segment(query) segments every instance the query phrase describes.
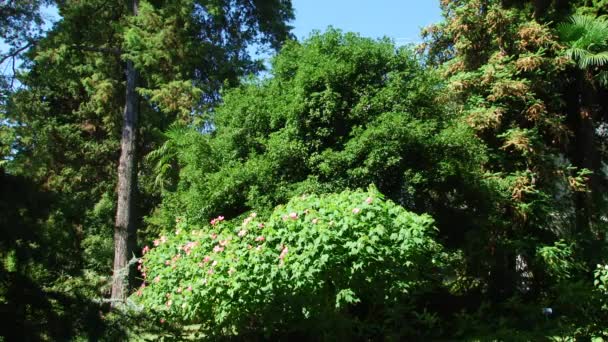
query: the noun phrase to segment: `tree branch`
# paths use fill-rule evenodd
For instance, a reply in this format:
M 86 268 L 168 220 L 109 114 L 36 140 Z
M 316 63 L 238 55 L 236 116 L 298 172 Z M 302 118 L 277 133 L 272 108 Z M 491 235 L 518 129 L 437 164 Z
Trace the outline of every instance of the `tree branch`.
M 20 53 L 34 45 L 34 43 L 32 42 L 30 42 L 25 45 L 15 50 L 11 51 L 10 51 L 4 56 L 0 59 L 0 65 L 4 63 L 7 59 L 12 58 L 16 58 Z
M 13 77 L 11 79 L 10 89 L 13 89 L 14 83 L 16 72 L 15 62 L 16 58 L 14 57 L 13 56 L 12 63 L 12 67 Z

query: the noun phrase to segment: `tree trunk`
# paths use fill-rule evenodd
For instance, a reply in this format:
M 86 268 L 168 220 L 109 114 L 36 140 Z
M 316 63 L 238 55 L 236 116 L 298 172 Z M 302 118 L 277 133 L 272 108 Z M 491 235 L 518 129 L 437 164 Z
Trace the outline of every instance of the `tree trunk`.
M 544 16 L 551 3 L 551 1 L 547 0 L 534 0 L 534 18 L 538 20 Z
M 128 263 L 132 250 L 132 242 L 136 234 L 134 215 L 134 197 L 136 185 L 136 138 L 138 115 L 138 97 L 136 93 L 138 74 L 132 62 L 127 60 L 126 67 L 126 93 L 121 141 L 121 152 L 118 169 L 118 185 L 117 190 L 118 194 L 114 238 L 114 245 L 115 251 L 114 258 L 111 300 L 113 308 L 123 302 L 127 298 L 130 271 Z M 138 0 L 132 0 L 132 15 L 138 15 Z
M 575 131 L 577 166 L 581 168 L 586 168 L 594 173 L 589 178 L 588 186 L 591 192 L 587 193 L 578 193 L 576 201 L 577 203 L 577 228 L 579 232 L 588 232 L 593 213 L 593 192 L 598 190 L 598 155 L 594 141 L 595 139 L 594 135 L 595 131 L 594 124 L 594 112 L 592 107 L 595 102 L 595 90 L 591 82 L 591 76 L 584 72 L 581 72 L 577 75 L 579 96 L 578 100 L 579 104 L 577 122 L 576 121 Z

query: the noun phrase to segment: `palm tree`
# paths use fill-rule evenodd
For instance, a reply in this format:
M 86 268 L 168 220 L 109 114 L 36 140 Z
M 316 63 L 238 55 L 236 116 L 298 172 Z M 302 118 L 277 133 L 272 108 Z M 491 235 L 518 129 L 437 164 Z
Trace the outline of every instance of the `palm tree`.
M 574 60 L 580 69 L 592 72 L 597 69 L 596 76 L 601 85 L 608 86 L 608 70 L 598 70 L 608 64 L 608 21 L 601 17 L 595 17 L 588 15 L 575 15 L 570 18 L 570 22 L 561 24 L 557 26 L 558 33 L 562 41 L 566 44 L 567 48 L 565 52 L 567 56 Z
M 598 172 L 601 163 L 595 140 L 594 120 L 597 115 L 598 86 L 608 87 L 608 71 L 605 66 L 608 66 L 608 22 L 605 18 L 586 15 L 575 15 L 570 18 L 570 22 L 564 23 L 557 26 L 557 31 L 562 41 L 566 47 L 565 54 L 576 63 L 577 70 L 573 70 L 574 81 L 570 85 L 568 98 L 569 116 L 574 129 L 576 145 L 572 153 L 579 167 L 594 171 L 590 178 L 589 188 L 592 190 L 592 194 L 582 193 L 577 194 L 577 225 L 579 230 L 588 230 L 592 214 L 598 212 L 592 208 L 597 207 L 597 196 L 601 194 Z

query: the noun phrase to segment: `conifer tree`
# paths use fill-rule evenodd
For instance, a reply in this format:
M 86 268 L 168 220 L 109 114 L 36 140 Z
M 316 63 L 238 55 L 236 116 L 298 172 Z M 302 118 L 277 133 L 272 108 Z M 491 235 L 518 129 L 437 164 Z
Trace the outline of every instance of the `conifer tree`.
M 107 273 L 109 246 L 106 242 L 115 212 L 125 213 L 116 216 L 116 226 L 120 229 L 141 225 L 141 216 L 154 205 L 154 194 L 147 185 L 145 172 L 138 178 L 138 165 L 147 152 L 162 141 L 161 133 L 174 121 L 199 124 L 205 121 L 205 113 L 218 100 L 220 87 L 238 84 L 240 75 L 260 70 L 261 65 L 248 55 L 247 47 L 253 43 L 261 47 L 277 48 L 290 36 L 288 22 L 293 16 L 290 1 L 140 1 L 137 14 L 124 2 L 92 1 L 64 1 L 55 3 L 61 18 L 47 35 L 29 46 L 24 56 L 24 70 L 19 76 L 22 87 L 9 98 L 3 120 L 9 123 L 5 137 L 10 146 L 10 172 L 28 177 L 59 195 L 46 225 L 68 234 L 74 245 L 71 271 L 91 267 L 99 274 Z M 126 260 L 132 255 L 133 245 L 125 246 L 125 239 L 121 237 L 117 242 L 117 270 L 125 270 Z M 126 210 L 114 200 L 118 175 L 123 172 L 133 177 L 130 182 L 122 182 L 117 195 L 129 205 Z M 132 156 L 131 162 L 118 166 L 123 134 L 128 131 L 123 150 L 124 154 Z M 116 285 L 112 299 L 125 299 L 127 288 Z M 124 197 L 124 193 L 137 194 L 138 201 Z M 127 117 L 125 129 L 121 113 Z M 138 120 L 133 120 L 138 107 Z M 131 228 L 131 238 L 136 236 Z

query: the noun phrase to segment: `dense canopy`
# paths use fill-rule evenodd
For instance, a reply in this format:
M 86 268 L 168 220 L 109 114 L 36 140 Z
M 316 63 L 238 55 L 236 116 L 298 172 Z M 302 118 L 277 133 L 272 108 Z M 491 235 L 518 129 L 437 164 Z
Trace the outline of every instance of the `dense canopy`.
M 0 31 L 8 48 L 0 57 L 2 69 L 0 105 L 0 315 L 0 339 L 13 340 L 459 340 L 600 340 L 608 338 L 608 114 L 608 1 L 442 0 L 443 20 L 422 30 L 422 44 L 398 47 L 389 38 L 375 39 L 331 28 L 296 42 L 290 32 L 294 11 L 290 0 L 255 1 L 225 0 L 38 1 L 18 0 L 0 6 Z M 43 28 L 44 6 L 56 6 L 60 18 L 51 28 Z M 256 47 L 275 52 L 268 66 L 249 55 Z

